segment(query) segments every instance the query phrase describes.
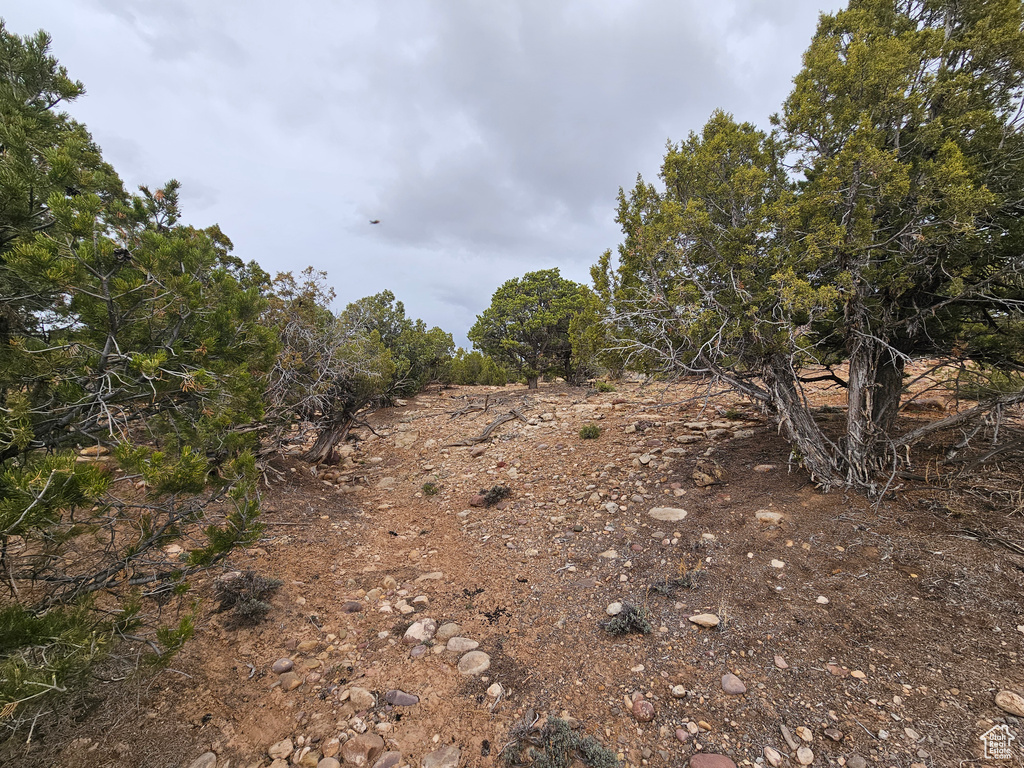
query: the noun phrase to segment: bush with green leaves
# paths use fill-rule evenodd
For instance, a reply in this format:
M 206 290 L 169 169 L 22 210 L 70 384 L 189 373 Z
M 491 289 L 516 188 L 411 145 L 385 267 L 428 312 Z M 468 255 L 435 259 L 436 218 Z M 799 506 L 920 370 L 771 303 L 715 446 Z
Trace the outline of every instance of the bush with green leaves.
M 591 423 L 580 428 L 579 434 L 582 439 L 597 439 L 601 433 L 601 428 L 598 426 Z
M 127 628 L 157 646 L 188 636 L 188 627 L 160 627 L 159 610 L 141 610 L 139 600 L 158 609 L 164 597 L 181 590 L 189 574 L 224 558 L 234 545 L 252 541 L 259 531 L 253 424 L 263 416 L 262 379 L 278 350 L 274 333 L 261 325 L 267 275 L 231 254 L 231 243 L 215 225 L 204 230 L 180 224 L 177 181 L 128 195 L 85 129 L 60 109 L 84 91 L 48 53 L 49 39 L 43 32 L 22 39 L 0 24 L 0 569 L 6 605 L 0 618 L 0 706 L 7 714 L 39 703 L 45 694 L 62 691 Z M 176 541 L 183 553 L 175 557 L 168 546 Z

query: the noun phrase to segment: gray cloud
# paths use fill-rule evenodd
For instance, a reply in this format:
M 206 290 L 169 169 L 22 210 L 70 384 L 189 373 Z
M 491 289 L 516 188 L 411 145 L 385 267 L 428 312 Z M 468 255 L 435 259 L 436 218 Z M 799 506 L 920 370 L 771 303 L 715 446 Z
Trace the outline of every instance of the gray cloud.
M 265 0 L 179 0 L 142 4 L 129 0 L 13 0 L 3 12 L 10 29 L 24 34 L 42 26 L 54 36 L 54 52 L 89 91 L 71 110 L 86 124 L 129 185 L 179 178 L 187 218 L 198 226 L 218 222 L 235 243 L 238 256 L 259 261 L 268 271 L 297 270 L 308 264 L 328 271 L 343 303 L 390 287 L 415 316 L 453 332 L 459 341 L 500 282 L 530 270 L 557 266 L 570 278 L 585 281 L 589 264 L 619 240 L 613 212 L 617 188 L 631 186 L 638 172 L 655 178 L 667 139 L 678 140 L 701 127 L 716 106 L 763 125 L 785 98 L 821 11 L 836 9 L 838 0 L 721 0 L 576 0 L 479 3 L 471 0 L 390 0 L 387 4 L 306 0 L 286 5 Z

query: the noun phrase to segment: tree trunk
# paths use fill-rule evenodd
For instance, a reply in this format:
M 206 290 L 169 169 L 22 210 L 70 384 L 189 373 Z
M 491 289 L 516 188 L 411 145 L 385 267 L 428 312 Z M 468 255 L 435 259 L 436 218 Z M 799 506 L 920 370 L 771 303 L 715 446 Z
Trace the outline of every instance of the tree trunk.
M 345 439 L 353 422 L 354 418 L 345 416 L 333 420 L 321 430 L 314 444 L 306 454 L 302 457 L 305 461 L 316 464 L 322 463 L 328 460 L 336 444 Z
M 822 433 L 796 386 L 796 375 L 788 358 L 778 355 L 768 361 L 762 372 L 762 379 L 770 396 L 770 404 L 785 438 L 794 446 L 802 464 L 810 473 L 813 479 L 827 491 L 832 487 L 845 485 L 846 480 L 837 446 Z
M 527 378 L 528 389 L 538 389 L 539 376 L 532 376 Z

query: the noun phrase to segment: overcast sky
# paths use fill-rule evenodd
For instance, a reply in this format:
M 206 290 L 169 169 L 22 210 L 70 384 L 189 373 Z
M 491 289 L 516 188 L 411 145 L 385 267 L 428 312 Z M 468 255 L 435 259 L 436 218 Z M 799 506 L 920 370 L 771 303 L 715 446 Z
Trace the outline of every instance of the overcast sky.
M 501 282 L 533 270 L 560 267 L 563 276 L 589 283 L 588 268 L 620 239 L 613 212 L 618 187 L 632 187 L 638 172 L 654 181 L 668 140 L 679 141 L 702 126 L 716 106 L 765 127 L 787 94 L 821 12 L 838 9 L 836 0 L 329 0 L 7 0 L 0 11 L 10 31 L 24 35 L 42 27 L 53 36 L 53 52 L 87 91 L 69 110 L 87 126 L 128 186 L 181 180 L 185 219 L 201 227 L 218 222 L 244 260 L 254 259 L 271 273 L 311 266 L 327 271 L 342 304 L 390 288 L 412 315 L 453 333 L 458 344 Z

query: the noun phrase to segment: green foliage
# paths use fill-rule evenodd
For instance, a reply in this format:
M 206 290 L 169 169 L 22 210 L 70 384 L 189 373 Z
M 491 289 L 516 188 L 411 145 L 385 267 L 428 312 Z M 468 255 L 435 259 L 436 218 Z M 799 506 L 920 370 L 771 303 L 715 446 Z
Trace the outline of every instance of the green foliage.
M 505 386 L 510 379 L 508 371 L 497 363 L 493 358 L 478 351 L 467 352 L 460 347 L 448 364 L 442 376 L 442 381 L 447 384 Z
M 615 392 L 616 390 L 615 386 L 607 382 L 603 381 L 596 381 L 594 387 L 598 392 L 605 393 Z
M 425 496 L 430 497 L 437 495 L 440 491 L 440 486 L 433 482 L 425 482 L 421 487 L 422 492 Z
M 601 433 L 599 425 L 589 424 L 583 426 L 579 431 L 579 436 L 583 439 L 597 439 Z
M 541 375 L 561 375 L 572 380 L 577 375 L 573 363 L 569 326 L 573 316 L 584 309 L 586 301 L 586 289 L 571 281 L 561 278 L 557 269 L 528 273 L 521 278 L 506 281 L 493 295 L 491 304 L 477 319 L 467 335 L 477 348 L 527 379 L 530 388 L 535 388 Z
M 131 584 L 147 584 L 154 595 L 177 587 L 188 573 L 224 557 L 233 544 L 251 540 L 258 511 L 252 423 L 263 415 L 262 378 L 278 349 L 274 332 L 259 323 L 266 306 L 267 275 L 231 254 L 231 243 L 215 225 L 202 230 L 179 223 L 178 182 L 128 195 L 84 127 L 60 110 L 84 91 L 48 53 L 49 38 L 43 33 L 24 38 L 9 33 L 0 21 L 0 551 L 9 601 L 0 620 L 0 704 L 17 706 L 63 690 L 106 651 L 115 635 L 135 627 L 153 638 L 154 620 L 143 621 L 140 600 L 128 592 Z M 173 562 L 161 550 L 180 539 L 190 556 Z M 190 631 L 181 624 L 174 633 L 156 637 L 175 647 Z M 216 502 L 229 502 L 229 514 L 209 514 Z M 103 614 L 88 599 L 104 591 Z
M 907 454 L 893 434 L 906 361 L 922 354 L 958 363 L 967 358 L 1008 371 L 1024 370 L 1020 332 L 1024 294 L 1019 195 L 1024 176 L 1024 133 L 1018 116 L 1024 87 L 1024 28 L 1018 0 L 980 0 L 974 3 L 922 3 L 909 0 L 851 0 L 848 8 L 823 17 L 771 135 L 716 111 L 700 133 L 668 148 L 661 171 L 662 190 L 640 179 L 629 194 L 620 191 L 618 217 L 624 236 L 616 265 L 607 253 L 593 271 L 596 289 L 632 366 L 646 371 L 689 371 L 726 381 L 767 407 L 822 486 L 847 485 L 870 490 Z M 801 395 L 800 370 L 809 364 L 831 365 L 848 362 L 848 421 L 838 442 L 821 432 Z
M 600 624 L 601 628 L 613 635 L 619 635 L 631 633 L 650 634 L 653 630 L 649 613 L 645 607 L 624 603 L 619 614 Z
M 549 716 L 543 726 L 531 728 L 529 723 L 519 722 L 509 730 L 509 743 L 501 754 L 503 764 L 510 767 L 529 766 L 536 768 L 568 768 L 577 758 L 592 768 L 617 768 L 620 764 L 614 752 L 603 746 L 594 737 L 583 734 L 561 718 Z

